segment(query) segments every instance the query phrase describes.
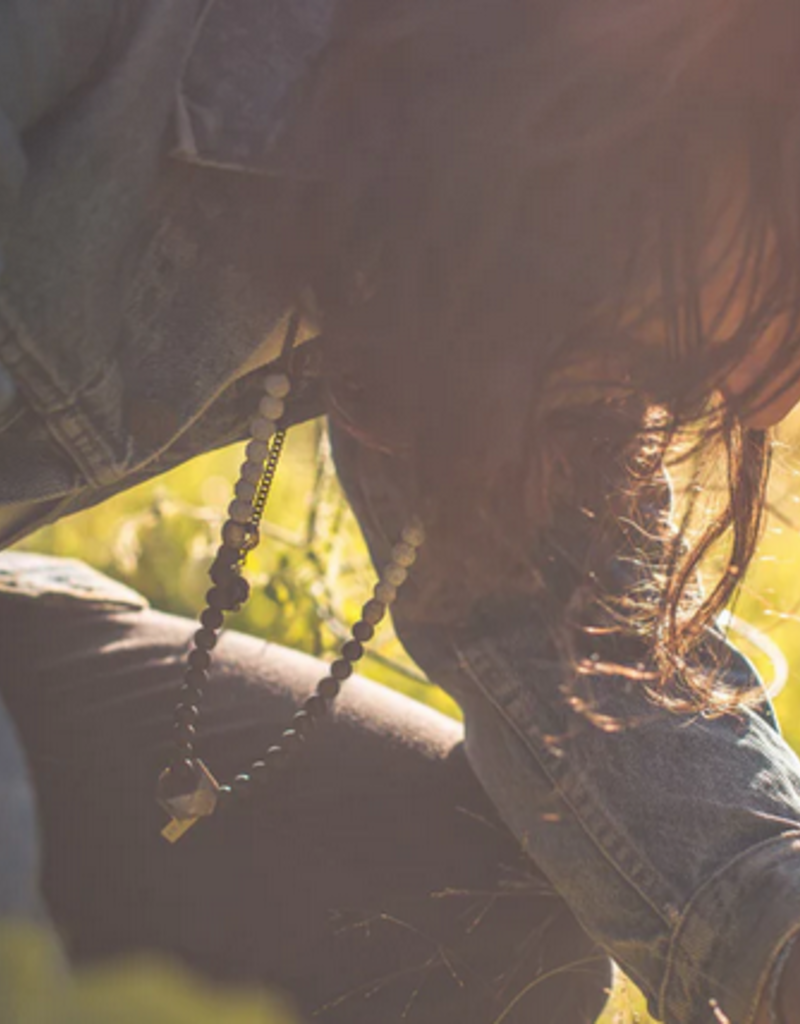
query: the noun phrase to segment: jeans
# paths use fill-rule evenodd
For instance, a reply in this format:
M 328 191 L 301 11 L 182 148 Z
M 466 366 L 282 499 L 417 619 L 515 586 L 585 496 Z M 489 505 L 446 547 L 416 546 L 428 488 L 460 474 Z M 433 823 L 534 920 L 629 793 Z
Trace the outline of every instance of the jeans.
M 154 799 L 155 781 L 168 753 L 171 714 L 195 623 L 149 610 L 138 596 L 73 561 L 0 554 L 0 644 L 6 666 L 1 689 L 25 743 L 36 791 L 43 835 L 43 887 L 53 919 L 76 963 L 145 950 L 167 952 L 217 980 L 265 984 L 286 994 L 302 1018 L 340 1024 L 406 1021 L 410 1024 L 489 1024 L 501 1017 L 510 1024 L 591 1024 L 605 1001 L 611 965 L 497 816 L 466 761 L 461 726 L 448 718 L 361 678 L 350 679 L 331 714 L 274 789 L 198 825 L 173 847 L 158 835 L 165 818 Z M 226 781 L 268 748 L 325 671 L 316 660 L 234 632 L 224 632 L 215 654 L 215 671 L 205 694 L 200 743 L 203 758 Z

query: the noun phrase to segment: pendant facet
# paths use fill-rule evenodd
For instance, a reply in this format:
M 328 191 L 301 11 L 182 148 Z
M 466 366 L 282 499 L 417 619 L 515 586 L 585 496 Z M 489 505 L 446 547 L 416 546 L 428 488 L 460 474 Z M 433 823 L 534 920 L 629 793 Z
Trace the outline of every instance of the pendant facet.
M 183 834 L 200 818 L 210 816 L 215 810 L 218 798 L 219 784 L 202 760 L 196 759 L 179 769 L 171 767 L 164 770 L 159 777 L 157 788 L 157 801 L 173 820 L 166 827 L 163 834 L 173 842 Z

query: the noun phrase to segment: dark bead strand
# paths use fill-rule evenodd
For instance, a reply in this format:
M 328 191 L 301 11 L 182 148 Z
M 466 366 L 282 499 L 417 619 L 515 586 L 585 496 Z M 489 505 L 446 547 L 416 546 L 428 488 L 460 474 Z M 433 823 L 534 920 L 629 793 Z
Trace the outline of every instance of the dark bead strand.
M 359 641 L 354 639 L 345 643 L 342 648 L 342 655 L 348 662 L 353 663 L 361 659 L 365 653 L 363 645 Z
M 353 627 L 352 631 L 354 639 L 363 644 L 368 642 L 374 637 L 375 631 L 373 626 L 363 620 L 359 620 Z
M 317 691 L 320 697 L 327 701 L 335 699 L 338 695 L 341 689 L 339 681 L 331 676 L 322 679 L 317 686 Z
M 286 434 L 279 428 L 270 446 L 254 439 L 248 446 L 241 478 L 248 486 L 236 487 L 236 496 L 230 508 L 232 517 L 222 525 L 222 541 L 209 571 L 213 585 L 206 594 L 207 605 L 200 616 L 200 629 L 195 633 L 180 693 L 181 701 L 174 710 L 173 733 L 175 752 L 169 771 L 168 780 L 176 795 L 199 779 L 199 767 L 193 756 L 199 709 L 211 662 L 210 651 L 215 648 L 226 611 L 237 611 L 249 598 L 250 586 L 240 573 L 247 554 L 259 543 L 259 526 Z M 376 630 L 415 556 L 415 549 L 422 541 L 421 529 L 416 526 L 404 529 L 401 540 L 392 550 L 392 560 L 362 610 L 362 617 L 352 627 L 351 638 L 342 645 L 341 656 L 332 662 L 328 675 L 318 682 L 316 692 L 306 699 L 277 743 L 268 749 L 263 760 L 254 761 L 249 771 L 236 776 L 231 784 L 217 788 L 217 805 L 224 807 L 259 787 L 267 784 L 272 775 L 284 770 L 290 755 L 301 748 L 340 691 L 342 683 L 353 674 L 353 664 L 365 656 L 364 644 L 373 638 Z M 282 397 L 290 390 L 287 379 L 269 378 L 265 389 L 270 397 L 262 400 L 259 415 L 277 422 L 283 408 Z M 283 349 L 290 352 L 300 319 L 294 316 Z M 245 521 L 248 507 L 247 494 L 256 485 L 249 521 Z M 257 468 L 263 450 L 267 453 L 259 481 Z M 256 436 L 262 437 L 260 425 Z
M 209 651 L 215 647 L 218 639 L 217 634 L 213 629 L 203 627 L 196 632 L 194 636 L 194 641 L 198 649 Z
M 313 729 L 315 724 L 314 720 L 308 712 L 302 710 L 294 714 L 292 721 L 292 727 L 302 738 L 306 738 L 310 734 Z
M 343 682 L 351 676 L 353 671 L 352 664 L 344 658 L 334 660 L 330 666 L 330 675 L 339 682 Z
M 223 611 L 219 609 L 207 608 L 200 614 L 200 621 L 203 627 L 210 630 L 217 630 L 222 627 L 224 619 Z
M 187 661 L 190 669 L 198 670 L 205 672 L 210 666 L 211 658 L 208 652 L 204 650 L 200 650 L 195 648 L 189 653 Z
M 316 693 L 304 701 L 302 708 L 315 720 L 320 720 L 327 712 L 328 708 L 325 699 Z

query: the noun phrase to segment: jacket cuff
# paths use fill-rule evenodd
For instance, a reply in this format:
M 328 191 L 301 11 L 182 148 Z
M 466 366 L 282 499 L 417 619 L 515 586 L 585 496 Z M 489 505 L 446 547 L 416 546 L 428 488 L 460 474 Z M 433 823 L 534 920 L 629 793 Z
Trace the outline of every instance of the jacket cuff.
M 800 931 L 800 832 L 791 832 L 746 851 L 706 882 L 685 908 L 671 941 L 666 973 L 659 1004 L 660 1019 L 697 1024 L 708 1024 L 714 1020 L 713 1006 L 718 1006 L 730 1024 L 754 1024 L 756 1012 L 787 943 Z

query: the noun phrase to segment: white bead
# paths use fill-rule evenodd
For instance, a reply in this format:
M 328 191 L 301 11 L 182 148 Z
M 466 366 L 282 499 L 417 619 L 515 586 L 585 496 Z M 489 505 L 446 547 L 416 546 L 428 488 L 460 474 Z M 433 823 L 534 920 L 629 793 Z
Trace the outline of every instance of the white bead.
M 263 388 L 268 395 L 278 399 L 284 398 L 290 393 L 291 385 L 289 378 L 284 374 L 270 374 L 265 378 Z
M 405 581 L 408 575 L 407 569 L 393 562 L 386 566 L 381 576 L 382 580 L 396 587 L 401 586 Z
M 391 560 L 402 567 L 407 568 L 414 564 L 417 556 L 416 549 L 411 545 L 405 542 L 401 542 L 394 545 L 391 551 Z
M 375 587 L 373 592 L 375 599 L 387 605 L 395 600 L 397 592 L 396 587 L 385 581 L 381 580 Z
M 253 511 L 251 502 L 236 499 L 229 504 L 228 513 L 229 517 L 236 522 L 243 524 L 249 522 Z
M 270 395 L 266 395 L 260 400 L 259 407 L 259 412 L 265 418 L 273 420 L 278 420 L 283 415 L 285 407 L 284 402 L 279 398 Z
M 425 531 L 420 522 L 415 520 L 404 528 L 401 535 L 403 541 L 413 547 L 418 548 L 424 543 L 425 537 Z
M 238 499 L 251 503 L 256 493 L 257 488 L 256 485 L 246 480 L 240 479 L 235 486 L 235 494 Z
M 260 481 L 264 469 L 258 463 L 246 461 L 240 466 L 240 478 L 252 484 L 257 485 Z
M 251 421 L 250 428 L 250 432 L 253 438 L 259 441 L 268 441 L 273 437 L 276 431 L 276 427 L 274 419 L 258 416 Z
M 248 461 L 257 465 L 262 465 L 266 459 L 269 453 L 269 445 L 262 441 L 258 440 L 251 440 L 248 444 L 245 450 L 246 457 Z

